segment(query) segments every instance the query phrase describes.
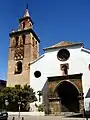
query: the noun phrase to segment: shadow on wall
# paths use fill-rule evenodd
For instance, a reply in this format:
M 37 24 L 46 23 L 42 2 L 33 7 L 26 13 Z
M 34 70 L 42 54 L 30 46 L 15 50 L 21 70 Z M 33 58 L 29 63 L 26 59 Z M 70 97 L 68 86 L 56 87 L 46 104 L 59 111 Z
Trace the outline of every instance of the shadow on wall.
M 90 115 L 90 88 L 89 88 L 87 93 L 85 97 L 85 107 L 84 105 L 85 109 L 85 110 L 88 115 Z
M 45 108 L 49 107 L 48 106 L 48 81 L 45 82 L 47 83 L 45 83 L 43 88 L 42 91 L 42 95 L 44 107 Z

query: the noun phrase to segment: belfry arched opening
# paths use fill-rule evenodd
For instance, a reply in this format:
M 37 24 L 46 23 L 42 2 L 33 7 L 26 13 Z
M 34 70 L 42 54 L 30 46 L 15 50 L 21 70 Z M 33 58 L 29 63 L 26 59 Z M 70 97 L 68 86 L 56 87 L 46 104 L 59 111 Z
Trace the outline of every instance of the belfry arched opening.
M 62 81 L 64 82 L 61 82 L 58 86 L 56 90 L 60 99 L 61 111 L 64 112 L 79 112 L 79 98 L 78 100 L 79 93 L 78 88 L 77 90 L 76 86 L 71 83 L 67 81 Z

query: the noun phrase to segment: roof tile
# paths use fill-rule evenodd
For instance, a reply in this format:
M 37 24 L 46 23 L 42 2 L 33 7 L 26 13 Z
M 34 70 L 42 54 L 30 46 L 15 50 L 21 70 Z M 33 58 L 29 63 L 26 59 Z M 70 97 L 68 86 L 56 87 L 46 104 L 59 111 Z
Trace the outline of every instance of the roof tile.
M 61 47 L 65 47 L 69 46 L 82 44 L 83 46 L 83 43 L 77 42 L 76 43 L 67 41 L 62 41 L 58 43 L 49 47 L 45 48 L 44 49 L 44 50 L 49 49 Z

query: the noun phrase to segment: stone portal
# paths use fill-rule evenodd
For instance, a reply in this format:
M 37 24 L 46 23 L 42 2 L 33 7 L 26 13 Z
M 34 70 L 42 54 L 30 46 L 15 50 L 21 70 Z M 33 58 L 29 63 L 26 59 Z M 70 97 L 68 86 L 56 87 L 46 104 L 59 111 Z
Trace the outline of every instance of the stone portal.
M 46 108 L 48 108 L 48 112 L 46 113 L 51 114 L 60 114 L 62 112 L 69 112 L 82 113 L 83 111 L 83 96 L 82 81 L 82 74 L 75 74 L 73 75 L 60 76 L 54 77 L 48 77 L 48 103 L 45 103 Z

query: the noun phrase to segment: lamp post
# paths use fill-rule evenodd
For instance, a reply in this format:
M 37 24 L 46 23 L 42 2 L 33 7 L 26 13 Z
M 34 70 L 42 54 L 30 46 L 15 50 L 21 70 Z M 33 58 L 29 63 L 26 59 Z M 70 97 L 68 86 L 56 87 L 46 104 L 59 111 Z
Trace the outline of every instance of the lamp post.
M 19 120 L 20 120 L 20 113 L 21 105 L 21 101 L 18 102 L 19 108 L 19 117 L 18 115 Z
M 41 102 L 42 91 L 37 91 L 37 92 L 39 96 L 39 102 Z
M 7 111 L 7 107 L 9 103 L 7 99 L 5 101 L 5 105 Z

